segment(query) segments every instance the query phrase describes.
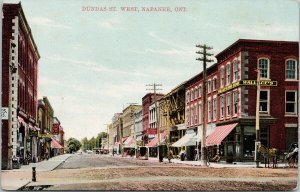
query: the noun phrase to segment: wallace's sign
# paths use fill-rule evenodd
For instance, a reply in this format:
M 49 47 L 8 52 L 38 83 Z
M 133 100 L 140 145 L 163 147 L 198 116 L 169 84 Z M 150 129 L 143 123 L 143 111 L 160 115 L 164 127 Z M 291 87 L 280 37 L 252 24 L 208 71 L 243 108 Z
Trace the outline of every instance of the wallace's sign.
M 257 85 L 257 81 L 255 80 L 242 80 L 238 81 L 222 88 L 218 89 L 218 94 L 221 94 L 237 87 L 242 86 L 255 86 Z M 277 81 L 263 80 L 261 80 L 260 83 L 261 86 L 277 86 Z

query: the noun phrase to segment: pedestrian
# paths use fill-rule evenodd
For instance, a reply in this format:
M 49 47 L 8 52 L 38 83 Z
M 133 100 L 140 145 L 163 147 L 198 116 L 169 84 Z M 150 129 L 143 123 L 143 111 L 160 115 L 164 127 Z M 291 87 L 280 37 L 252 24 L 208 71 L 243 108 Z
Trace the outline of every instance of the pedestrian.
M 173 159 L 173 153 L 171 149 L 170 149 L 168 153 L 168 159 L 169 163 L 171 163 L 171 159 Z

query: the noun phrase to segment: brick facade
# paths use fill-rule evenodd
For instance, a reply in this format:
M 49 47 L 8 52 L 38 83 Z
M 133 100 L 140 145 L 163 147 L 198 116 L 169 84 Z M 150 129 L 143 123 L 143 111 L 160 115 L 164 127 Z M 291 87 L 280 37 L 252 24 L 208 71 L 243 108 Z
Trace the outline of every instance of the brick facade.
M 3 58 L 2 69 L 2 98 L 3 106 L 5 107 L 9 105 L 9 92 L 11 95 L 11 105 L 12 109 L 11 118 L 11 127 L 9 128 L 12 132 L 12 156 L 18 156 L 22 159 L 28 158 L 32 160 L 36 154 L 36 146 L 37 138 L 31 135 L 30 132 L 34 130 L 37 125 L 37 81 L 38 61 L 40 57 L 32 35 L 20 3 L 18 4 L 4 4 L 3 6 L 2 51 Z M 3 120 L 2 137 L 2 168 L 7 168 L 6 166 L 8 158 L 8 146 L 9 140 L 8 129 L 8 120 Z M 14 66 L 16 71 L 13 74 L 9 66 Z M 25 138 L 30 138 L 30 143 L 27 144 Z M 22 152 L 20 149 L 21 146 L 25 146 Z M 19 118 L 23 122 L 17 122 Z M 25 147 L 30 146 L 29 149 Z

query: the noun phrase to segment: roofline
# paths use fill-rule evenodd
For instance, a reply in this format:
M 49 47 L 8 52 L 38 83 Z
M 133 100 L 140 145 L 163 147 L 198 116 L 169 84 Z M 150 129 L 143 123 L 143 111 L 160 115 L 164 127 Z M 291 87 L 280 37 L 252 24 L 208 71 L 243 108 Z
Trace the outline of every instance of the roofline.
M 201 76 L 203 73 L 203 69 L 201 72 L 195 75 L 191 78 L 185 81 L 184 84 L 185 85 L 191 81 L 199 76 Z M 214 67 L 218 66 L 218 63 L 215 63 L 208 68 L 205 70 L 207 71 L 213 68 Z
M 233 43 L 226 48 L 215 56 L 216 58 L 221 55 L 229 49 L 233 47 L 242 42 L 249 43 L 297 43 L 297 44 L 300 42 L 296 41 L 288 41 L 272 40 L 267 40 L 251 39 L 239 39 Z

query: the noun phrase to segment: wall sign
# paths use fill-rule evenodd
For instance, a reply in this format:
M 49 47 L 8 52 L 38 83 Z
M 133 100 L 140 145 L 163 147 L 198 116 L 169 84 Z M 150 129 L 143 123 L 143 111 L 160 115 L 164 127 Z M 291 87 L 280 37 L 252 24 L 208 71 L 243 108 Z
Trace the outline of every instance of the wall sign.
M 257 84 L 257 80 L 241 80 L 239 81 L 238 81 L 222 88 L 218 89 L 218 94 L 221 94 L 237 87 L 242 86 L 256 86 Z M 277 81 L 265 80 L 261 80 L 260 83 L 261 86 L 277 86 Z

